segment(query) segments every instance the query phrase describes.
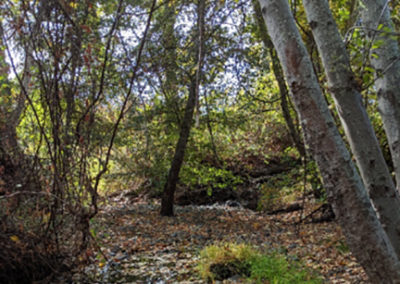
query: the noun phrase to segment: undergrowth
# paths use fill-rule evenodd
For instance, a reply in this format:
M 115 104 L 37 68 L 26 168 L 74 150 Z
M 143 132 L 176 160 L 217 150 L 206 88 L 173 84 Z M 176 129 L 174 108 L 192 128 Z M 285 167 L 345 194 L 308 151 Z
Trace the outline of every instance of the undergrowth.
M 200 252 L 200 257 L 197 269 L 202 279 L 210 282 L 227 279 L 233 277 L 239 277 L 247 279 L 251 283 L 291 284 L 302 283 L 322 283 L 322 279 L 317 276 L 315 272 L 304 267 L 300 262 L 288 261 L 285 256 L 274 253 L 267 254 L 262 253 L 252 246 L 244 244 L 226 243 L 208 246 Z

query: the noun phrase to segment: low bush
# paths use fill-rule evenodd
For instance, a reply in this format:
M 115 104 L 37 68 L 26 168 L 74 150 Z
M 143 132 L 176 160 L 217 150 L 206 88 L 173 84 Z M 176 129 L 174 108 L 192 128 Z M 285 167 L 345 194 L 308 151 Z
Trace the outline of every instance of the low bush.
M 322 283 L 321 279 L 317 277 L 316 273 L 307 269 L 298 262 L 289 261 L 283 256 L 275 253 L 267 254 L 262 253 L 252 246 L 244 244 L 224 243 L 224 244 L 208 246 L 201 251 L 199 262 L 197 268 L 200 275 L 204 280 L 212 282 L 216 280 L 222 280 L 237 277 L 246 279 L 251 283 L 295 284 L 298 283 Z

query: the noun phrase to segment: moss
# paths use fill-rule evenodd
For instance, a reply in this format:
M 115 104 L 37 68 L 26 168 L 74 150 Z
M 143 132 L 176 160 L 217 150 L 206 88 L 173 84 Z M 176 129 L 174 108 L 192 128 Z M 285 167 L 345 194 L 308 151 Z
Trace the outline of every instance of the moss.
M 284 256 L 273 253 L 268 254 L 262 253 L 252 246 L 244 244 L 226 243 L 216 245 L 212 245 L 205 248 L 200 252 L 200 258 L 197 268 L 200 275 L 204 280 L 212 282 L 217 280 L 221 281 L 236 276 L 247 279 L 251 283 L 272 283 L 281 284 L 312 283 L 322 283 L 322 280 L 317 277 L 315 273 L 306 269 L 298 262 L 289 262 Z

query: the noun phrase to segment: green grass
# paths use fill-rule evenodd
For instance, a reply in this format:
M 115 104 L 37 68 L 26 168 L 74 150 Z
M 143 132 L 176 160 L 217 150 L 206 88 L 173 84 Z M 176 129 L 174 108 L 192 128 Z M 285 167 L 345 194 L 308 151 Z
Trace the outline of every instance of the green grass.
M 263 254 L 250 245 L 242 244 L 225 243 L 218 245 L 212 245 L 205 248 L 200 252 L 200 257 L 197 269 L 202 279 L 212 282 L 216 280 L 222 280 L 227 279 L 233 276 L 239 276 L 246 279 L 251 283 L 289 284 L 304 283 L 322 283 L 322 280 L 316 276 L 316 273 L 305 268 L 298 262 L 289 262 L 284 256 L 273 253 L 269 254 Z

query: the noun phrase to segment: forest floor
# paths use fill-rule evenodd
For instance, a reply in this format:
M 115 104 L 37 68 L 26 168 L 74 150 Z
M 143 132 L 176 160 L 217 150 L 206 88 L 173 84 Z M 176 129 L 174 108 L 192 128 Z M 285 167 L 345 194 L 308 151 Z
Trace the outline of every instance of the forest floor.
M 221 205 L 201 206 L 175 206 L 175 217 L 160 217 L 159 212 L 160 204 L 153 200 L 144 201 L 140 200 L 133 201 L 123 194 L 110 199 L 93 222 L 93 231 L 102 254 L 92 250 L 87 252 L 88 258 L 95 258 L 94 262 L 78 272 L 73 277 L 75 283 L 197 283 L 205 283 L 199 277 L 196 271 L 196 263 L 200 250 L 208 245 L 223 242 L 237 242 L 255 245 L 262 250 L 275 251 L 286 254 L 288 258 L 301 260 L 305 265 L 318 271 L 328 283 L 367 283 L 365 272 L 347 250 L 340 228 L 336 222 L 315 223 L 294 225 L 299 219 L 299 214 L 305 216 L 315 208 L 316 204 L 308 203 L 305 211 L 270 215 L 238 207 L 229 207 Z M 227 279 L 222 283 L 246 283 L 246 279 Z

